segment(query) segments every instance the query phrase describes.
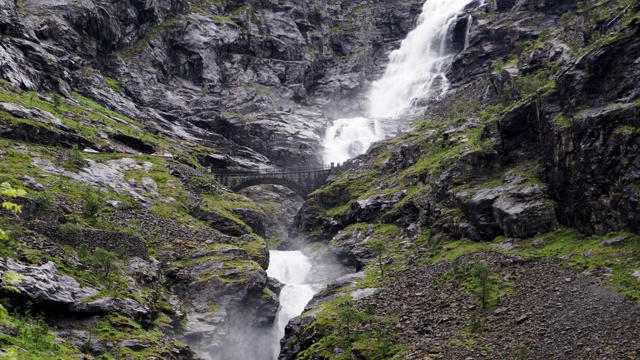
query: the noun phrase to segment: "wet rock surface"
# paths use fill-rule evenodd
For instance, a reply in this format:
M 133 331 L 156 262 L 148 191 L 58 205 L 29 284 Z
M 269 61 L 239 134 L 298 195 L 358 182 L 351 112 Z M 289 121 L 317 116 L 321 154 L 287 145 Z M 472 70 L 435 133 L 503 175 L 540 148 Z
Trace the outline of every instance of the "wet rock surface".
M 2 41 L 0 55 L 4 60 L 2 78 L 21 89 L 55 91 L 72 100 L 72 90 L 97 101 L 109 108 L 182 140 L 198 139 L 225 149 L 232 156 L 243 152 L 245 146 L 280 166 L 318 165 L 322 127 L 334 117 L 362 112 L 356 101 L 371 80 L 383 70 L 387 55 L 412 27 L 422 1 L 394 1 L 382 3 L 358 2 L 263 3 L 252 1 L 241 6 L 232 2 L 197 4 L 180 0 L 161 0 L 144 3 L 135 1 L 113 4 L 67 1 L 45 2 L 29 0 L 21 7 L 9 2 L 3 7 L 1 23 L 9 36 Z M 53 116 L 6 104 L 8 111 L 20 117 L 62 125 Z M 153 152 L 151 146 L 125 134 L 116 134 L 113 139 L 138 151 Z M 61 137 L 54 141 L 70 144 L 78 141 Z
M 118 2 L 25 0 L 0 2 L 0 76 L 14 94 L 37 90 L 23 104 L 1 101 L 0 137 L 16 141 L 0 157 L 27 157 L 43 176 L 20 177 L 20 183 L 38 193 L 52 189 L 45 176 L 60 176 L 119 195 L 97 220 L 108 220 L 116 230 L 81 229 L 79 234 L 64 234 L 59 227 L 81 211 L 83 205 L 71 200 L 58 201 L 56 210 L 38 208 L 37 201 L 24 201 L 20 242 L 33 250 L 62 259 L 64 266 L 85 268 L 76 253 L 80 245 L 117 251 L 122 245 L 132 257 L 121 269 L 127 298 L 93 294 L 104 289 L 85 287 L 30 253 L 18 261 L 0 259 L 0 270 L 25 275 L 14 298 L 49 304 L 45 316 L 61 307 L 83 319 L 55 319 L 59 335 L 76 344 L 89 343 L 93 356 L 121 346 L 138 352 L 156 346 L 144 339 L 129 338 L 109 343 L 96 343 L 83 329 L 97 325 L 87 319 L 96 315 L 113 322 L 118 313 L 148 326 L 159 319 L 165 333 L 185 340 L 203 356 L 235 358 L 244 342 L 235 336 L 249 325 L 265 330 L 272 323 L 279 304 L 268 293 L 280 289 L 264 272 L 269 262 L 266 244 L 252 235 L 283 236 L 290 224 L 249 206 L 225 209 L 208 208 L 201 193 L 221 190 L 216 184 L 193 184 L 204 175 L 184 164 L 193 161 L 212 168 L 255 168 L 319 164 L 323 128 L 334 118 L 365 114 L 366 87 L 382 73 L 388 55 L 413 26 L 423 1 L 244 1 L 131 0 Z M 498 249 L 518 248 L 518 239 L 572 225 L 586 235 L 625 230 L 638 233 L 638 57 L 638 36 L 619 36 L 575 59 L 571 52 L 599 29 L 579 21 L 566 25 L 562 37 L 510 60 L 513 49 L 560 25 L 562 15 L 575 8 L 575 1 L 499 0 L 479 8 L 476 0 L 457 21 L 451 44 L 459 52 L 450 70 L 451 96 L 432 102 L 428 119 L 446 119 L 460 98 L 478 99 L 482 107 L 520 99 L 488 120 L 456 114 L 457 120 L 429 132 L 417 125 L 415 134 L 374 146 L 367 156 L 350 161 L 346 168 L 349 178 L 330 193 L 313 195 L 298 215 L 293 235 L 308 234 L 311 240 L 331 242 L 327 251 L 358 271 L 375 259 L 370 245 L 386 238 L 372 230 L 379 222 L 396 226 L 401 232 L 396 245 L 404 249 L 427 247 L 449 239 L 488 240 L 505 235 Z M 456 282 L 437 283 L 449 265 L 418 266 L 418 256 L 406 259 L 413 268 L 394 274 L 395 282 L 348 291 L 361 311 L 371 304 L 380 315 L 397 315 L 399 322 L 389 333 L 402 333 L 411 358 L 511 358 L 524 348 L 537 358 L 638 358 L 638 310 L 585 277 L 548 261 L 528 261 L 505 255 L 484 253 L 463 258 L 467 263 L 481 259 L 512 289 L 493 310 L 480 311 L 476 300 Z M 180 181 L 192 192 L 178 194 L 187 214 L 207 224 L 189 224 L 177 213 L 162 217 L 148 209 L 179 200 L 159 195 L 160 182 L 145 175 L 154 169 L 154 162 L 130 158 L 89 160 L 73 171 L 53 160 L 58 151 L 34 157 L 21 143 L 71 149 L 75 145 L 103 152 L 153 153 L 161 146 L 190 149 L 176 156 L 168 188 Z M 141 123 L 122 129 L 107 124 L 87 139 L 59 115 L 65 113 L 83 126 L 94 110 L 75 115 L 69 109 L 84 102 L 81 95 Z M 308 314 L 291 325 L 283 354 L 292 358 L 319 339 L 319 333 L 295 339 L 296 329 L 310 326 L 316 314 Z M 552 64 L 563 71 L 545 90 L 526 95 L 518 81 Z M 351 287 L 361 274 L 341 279 L 312 301 L 311 306 L 339 297 L 339 287 Z M 439 160 L 386 183 L 378 180 L 418 166 L 435 151 L 453 147 L 457 153 L 441 153 Z M 195 358 L 191 350 L 173 341 L 157 355 L 163 358 Z M 475 338 L 466 331 L 474 316 L 488 326 Z M 136 131 L 164 134 L 170 141 L 151 141 Z M 270 201 L 297 204 L 289 195 L 277 192 Z M 603 248 L 626 246 L 614 239 L 602 243 Z M 481 147 L 474 147 L 472 132 L 480 132 Z M 129 210 L 122 198 L 132 198 L 137 205 Z M 124 175 L 128 170 L 145 174 L 137 179 Z M 614 265 L 591 271 L 608 275 Z M 275 221 L 284 223 L 276 232 L 268 229 Z M 122 124 L 122 120 L 109 113 L 109 120 Z M 498 72 L 497 59 L 508 63 Z M 368 222 L 357 230 L 349 226 Z M 39 101 L 46 110 L 31 106 Z
M 424 116 L 431 120 L 415 123 L 415 132 L 373 145 L 366 154 L 346 162 L 344 172 L 311 196 L 296 218 L 296 232 L 313 234 L 313 240 L 326 242 L 343 262 L 363 269 L 375 257 L 371 250 L 374 225 L 397 226 L 402 234 L 387 239 L 389 262 L 411 253 L 400 262 L 411 269 L 396 273 L 379 291 L 357 302 L 360 312 L 377 306 L 376 315 L 397 317 L 398 323 L 382 329 L 363 324 L 358 330 L 407 335 L 408 359 L 439 359 L 511 358 L 526 353 L 535 358 L 635 358 L 639 356 L 632 333 L 638 333 L 637 305 L 599 285 L 597 278 L 634 277 L 630 284 L 633 288 L 639 271 L 626 269 L 616 275 L 612 260 L 582 274 L 562 267 L 552 260 L 531 260 L 490 252 L 462 256 L 464 263 L 483 261 L 490 265 L 497 282 L 513 290 L 497 295 L 501 302 L 489 311 L 481 309 L 474 292 L 455 280 L 444 281 L 443 276 L 454 264 L 415 265 L 443 255 L 457 257 L 452 240 L 496 241 L 490 245 L 498 251 L 521 250 L 523 238 L 540 237 L 530 244 L 539 249 L 552 240 L 539 235 L 568 228 L 578 229 L 577 242 L 612 232 L 621 233 L 589 244 L 597 249 L 627 246 L 626 233 L 638 233 L 637 142 L 639 92 L 631 83 L 637 78 L 637 20 L 619 32 L 602 30 L 602 40 L 576 58 L 569 45 L 589 43 L 582 36 L 590 33 L 579 18 L 546 40 L 540 33 L 559 30 L 560 16 L 575 7 L 574 2 L 500 1 L 474 12 L 474 25 L 470 28 L 469 46 L 457 55 L 450 71 L 451 93 L 435 103 Z M 360 344 L 349 347 L 331 339 L 313 320 L 323 309 L 319 308 L 290 323 L 281 358 L 289 359 L 323 341 L 336 345 L 333 349 L 321 348 L 336 356 L 349 352 L 357 359 Z M 620 314 L 597 325 L 591 320 L 610 315 L 609 308 Z M 544 79 L 531 90 L 522 85 L 538 76 Z M 575 266 L 579 261 L 573 253 L 562 258 Z M 386 208 L 384 198 L 399 197 Z M 344 289 L 329 300 L 352 293 Z M 596 250 L 580 253 L 587 260 Z M 609 346 L 620 336 L 622 346 Z M 532 47 L 514 51 L 518 44 Z M 485 111 L 468 110 L 474 106 Z
M 98 294 L 98 290 L 88 287 L 83 287 L 77 281 L 71 277 L 66 275 L 60 275 L 57 270 L 56 265 L 52 262 L 48 262 L 40 266 L 33 266 L 24 264 L 10 258 L 6 259 L 0 259 L 0 277 L 3 277 L 3 286 L 10 286 L 18 290 L 19 293 L 30 301 L 45 307 L 58 308 L 69 312 L 74 306 L 79 305 L 86 299 Z M 15 281 L 7 281 L 10 277 L 14 276 L 18 274 Z

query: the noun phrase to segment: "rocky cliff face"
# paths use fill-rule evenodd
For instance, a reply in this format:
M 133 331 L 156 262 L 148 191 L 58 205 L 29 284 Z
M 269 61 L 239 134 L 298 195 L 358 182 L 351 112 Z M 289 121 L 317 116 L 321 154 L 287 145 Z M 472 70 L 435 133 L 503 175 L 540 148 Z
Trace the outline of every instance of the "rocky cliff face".
M 17 199 L 24 212 L 1 226 L 12 229 L 13 239 L 1 245 L 0 290 L 5 301 L 0 309 L 0 327 L 13 337 L 3 355 L 25 350 L 34 359 L 43 351 L 91 356 L 152 356 L 160 358 L 195 358 L 194 348 L 201 357 L 243 358 L 248 350 L 256 360 L 264 352 L 262 336 L 269 331 L 277 310 L 279 285 L 267 279 L 268 253 L 263 237 L 283 236 L 283 229 L 264 229 L 273 220 L 247 199 L 220 189 L 205 168 L 246 168 L 319 164 L 322 129 L 332 117 L 362 111 L 357 104 L 368 84 L 383 68 L 387 54 L 410 30 L 420 9 L 421 1 L 370 2 L 157 0 L 147 1 L 26 1 L 0 2 L 0 158 L 0 181 L 30 190 L 26 199 Z M 46 327 L 39 328 L 47 340 L 37 346 L 20 337 L 19 326 L 37 327 L 25 314 L 41 314 L 48 324 L 57 326 L 58 347 Z M 238 334 L 254 334 L 251 349 Z M 285 195 L 275 194 L 277 207 L 288 201 Z M 26 300 L 33 304 L 33 310 L 22 306 Z
M 268 229 L 272 206 L 258 207 L 246 198 L 221 189 L 205 169 L 318 165 L 323 129 L 332 118 L 363 114 L 367 85 L 381 74 L 389 53 L 413 26 L 423 1 L 249 1 L 219 0 L 76 1 L 4 0 L 0 5 L 0 181 L 29 189 L 20 218 L 4 212 L 1 229 L 11 229 L 13 238 L 0 244 L 0 333 L 9 334 L 0 355 L 14 356 L 22 350 L 35 359 L 55 352 L 62 358 L 138 356 L 181 359 L 198 357 L 257 358 L 264 353 L 262 337 L 275 318 L 279 285 L 266 277 L 268 254 L 264 237 L 280 237 L 283 230 Z M 408 134 L 376 144 L 366 155 L 353 160 L 324 188 L 314 193 L 297 217 L 296 232 L 314 240 L 327 242 L 335 256 L 361 272 L 341 278 L 322 292 L 288 330 L 281 358 L 406 358 L 518 357 L 633 358 L 637 345 L 637 308 L 593 283 L 595 279 L 638 300 L 638 98 L 638 6 L 631 1 L 587 2 L 498 0 L 472 3 L 455 28 L 450 46 L 460 52 L 450 70 L 451 93 L 431 106 Z M 595 310 L 617 309 L 616 329 L 603 322 L 595 331 L 587 326 Z M 550 320 L 567 344 L 560 354 L 540 337 Z M 504 343 L 504 324 L 518 325 L 517 341 Z M 238 334 L 252 334 L 251 356 L 238 350 L 247 347 Z M 554 321 L 571 311 L 589 314 L 569 321 Z M 582 344 L 570 342 L 586 333 L 602 333 Z M 554 266 L 559 261 L 580 268 L 586 275 Z M 558 304 L 554 317 L 545 316 L 545 303 Z M 275 194 L 272 203 L 296 203 L 285 195 Z M 560 256 L 561 260 L 530 261 L 529 258 Z M 42 312 L 42 322 L 27 316 Z M 549 282 L 555 295 L 545 296 Z M 570 308 L 560 303 L 578 299 Z
M 516 355 L 518 346 L 500 345 L 482 340 L 476 345 L 463 345 L 469 333 L 489 338 L 497 325 L 487 310 L 470 310 L 444 316 L 441 307 L 416 300 L 424 296 L 443 296 L 444 306 L 457 306 L 458 301 L 431 288 L 447 285 L 451 275 L 473 294 L 479 291 L 472 279 L 487 260 L 475 260 L 468 279 L 458 271 L 460 254 L 486 248 L 529 256 L 556 248 L 563 260 L 592 274 L 607 273 L 613 288 L 637 271 L 637 257 L 619 268 L 600 262 L 635 250 L 638 238 L 638 89 L 638 5 L 622 1 L 604 5 L 567 2 L 497 1 L 470 12 L 473 18 L 468 47 L 458 55 L 449 73 L 453 88 L 444 100 L 433 105 L 411 133 L 374 145 L 367 154 L 347 162 L 346 171 L 312 196 L 297 218 L 298 233 L 312 233 L 316 241 L 327 242 L 344 263 L 365 270 L 363 282 L 338 284 L 341 289 L 319 297 L 289 329 L 281 358 L 311 358 L 311 354 L 322 354 L 319 358 L 333 358 L 348 354 L 357 358 L 395 354 L 413 358 L 459 358 L 467 356 L 493 356 L 507 349 Z M 463 322 L 472 328 L 458 330 L 461 343 L 450 347 L 437 340 L 442 331 L 433 327 L 451 320 L 448 330 Z M 427 261 L 450 267 L 433 284 L 430 276 L 413 277 L 411 268 Z M 493 291 L 497 291 L 496 307 L 506 303 L 505 312 L 514 309 L 508 291 L 498 289 L 508 285 L 498 279 Z M 426 336 L 434 341 L 423 348 L 404 338 L 415 320 L 418 339 Z M 566 356 L 536 347 L 544 340 L 537 338 L 526 349 L 534 357 Z M 636 243 L 610 251 L 603 249 L 611 238 Z M 360 299 L 359 291 L 364 286 L 381 287 L 371 298 Z M 424 311 L 443 315 L 427 325 Z M 335 325 L 354 316 L 362 325 Z M 458 239 L 494 242 L 488 245 L 452 241 Z M 533 328 L 546 321 L 538 316 L 530 321 Z M 386 347 L 385 343 L 407 344 L 405 349 Z M 407 285 L 408 294 L 398 295 L 397 288 Z M 628 289 L 637 289 L 636 279 L 627 282 Z M 601 350 L 627 354 L 627 350 L 597 348 Z M 590 259 L 580 264 L 573 256 L 585 256 Z M 407 297 L 414 299 L 421 304 L 407 305 Z M 626 325 L 637 329 L 638 323 L 634 320 Z M 592 359 L 597 355 L 574 355 Z M 523 280 L 514 278 L 516 288 Z M 526 320 L 511 318 L 516 324 Z M 581 245 L 583 250 L 568 250 Z
M 420 1 L 374 4 L 366 1 L 329 3 L 322 1 L 288 2 L 178 1 L 161 0 L 110 3 L 86 1 L 44 1 L 4 2 L 2 12 L 4 79 L 24 90 L 58 92 L 68 98 L 74 90 L 100 103 L 110 109 L 138 120 L 181 141 L 199 139 L 225 158 L 220 161 L 203 157 L 200 162 L 218 166 L 247 166 L 270 161 L 287 166 L 317 164 L 322 128 L 330 118 L 356 110 L 344 105 L 356 103 L 348 99 L 360 96 L 370 80 L 375 78 L 386 61 L 386 54 L 410 30 L 421 5 Z M 267 158 L 245 151 L 245 146 Z

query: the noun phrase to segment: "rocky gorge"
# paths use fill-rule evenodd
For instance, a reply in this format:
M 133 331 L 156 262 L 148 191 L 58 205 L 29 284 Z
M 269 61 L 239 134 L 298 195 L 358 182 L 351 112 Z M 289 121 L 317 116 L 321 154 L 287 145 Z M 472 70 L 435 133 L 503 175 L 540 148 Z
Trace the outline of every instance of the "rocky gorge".
M 384 73 L 389 55 L 415 26 L 424 1 L 129 0 L 121 1 L 18 0 L 0 3 L 0 183 L 28 192 L 16 197 L 5 189 L 1 200 L 21 205 L 21 213 L 3 210 L 0 228 L 9 232 L 0 245 L 0 357 L 23 359 L 272 359 L 271 329 L 276 318 L 282 284 L 267 276 L 270 248 L 300 248 L 318 262 L 334 258 L 353 273 L 338 278 L 321 291 L 286 328 L 279 359 L 638 358 L 640 325 L 639 142 L 640 9 L 634 1 L 471 0 L 457 16 L 446 43 L 453 59 L 445 74 L 451 86 L 443 97 L 414 99 L 414 110 L 387 127 L 389 137 L 343 165 L 324 186 L 303 199 L 283 187 L 251 187 L 237 195 L 219 184 L 210 170 L 245 170 L 322 165 L 323 134 L 334 119 L 366 114 L 368 87 Z

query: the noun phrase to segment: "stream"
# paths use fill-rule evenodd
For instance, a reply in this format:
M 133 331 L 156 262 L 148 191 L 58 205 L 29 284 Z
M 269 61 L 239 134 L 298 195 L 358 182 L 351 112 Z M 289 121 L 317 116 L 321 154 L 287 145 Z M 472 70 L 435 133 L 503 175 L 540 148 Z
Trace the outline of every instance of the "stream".
M 372 143 L 399 133 L 405 122 L 416 114 L 424 113 L 429 102 L 444 95 L 449 90 L 449 82 L 445 75 L 450 67 L 454 54 L 449 43 L 452 30 L 458 21 L 458 17 L 463 10 L 472 0 L 428 0 L 423 4 L 422 11 L 415 27 L 402 42 L 400 48 L 390 53 L 389 60 L 384 75 L 378 80 L 372 83 L 368 98 L 368 112 L 359 117 L 337 119 L 325 131 L 324 144 L 324 163 L 341 163 L 366 152 Z M 279 251 L 271 250 L 270 255 L 270 265 L 266 273 L 284 284 L 279 296 L 280 306 L 274 331 L 278 341 L 284 336 L 285 327 L 290 320 L 303 312 L 306 305 L 313 297 L 315 293 L 336 277 L 332 277 L 315 268 L 309 258 L 299 251 Z M 274 344 L 274 360 L 279 357 L 279 344 Z M 464 43 L 466 48 L 471 20 L 469 18 L 467 28 L 467 38 Z M 317 283 L 311 283 L 309 279 L 322 279 Z
M 299 315 L 303 312 L 305 306 L 312 298 L 315 292 L 311 284 L 305 283 L 307 275 L 312 268 L 310 260 L 300 251 L 280 251 L 272 250 L 270 253 L 270 264 L 267 273 L 269 276 L 278 280 L 284 284 L 279 296 L 280 302 L 280 310 L 278 311 L 276 323 L 276 332 L 279 340 L 284 336 L 284 330 L 289 320 Z

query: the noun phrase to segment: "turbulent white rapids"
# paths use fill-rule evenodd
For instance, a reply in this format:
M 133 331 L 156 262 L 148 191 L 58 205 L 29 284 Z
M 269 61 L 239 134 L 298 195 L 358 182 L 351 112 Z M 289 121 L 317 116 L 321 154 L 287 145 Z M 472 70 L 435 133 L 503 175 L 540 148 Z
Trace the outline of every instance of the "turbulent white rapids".
M 447 47 L 450 33 L 456 22 L 457 16 L 472 0 L 427 0 L 423 6 L 416 28 L 410 32 L 402 42 L 400 48 L 392 52 L 385 73 L 381 79 L 373 83 L 368 97 L 369 101 L 367 118 L 361 117 L 335 120 L 326 131 L 324 141 L 324 163 L 341 163 L 366 151 L 373 142 L 383 139 L 385 136 L 381 122 L 388 122 L 384 127 L 392 128 L 397 118 L 404 115 L 412 108 L 431 99 L 437 99 L 447 92 L 449 84 L 445 74 L 452 61 L 453 55 Z
M 305 283 L 307 275 L 311 269 L 311 264 L 308 258 L 300 251 L 278 251 L 272 250 L 270 253 L 270 263 L 267 272 L 268 276 L 276 279 L 285 284 L 281 291 L 279 296 L 280 302 L 280 308 L 278 312 L 276 324 L 277 328 L 277 339 L 284 337 L 284 330 L 288 322 L 294 317 L 299 315 L 303 312 L 304 308 L 314 295 L 314 291 L 311 285 Z M 277 359 L 277 351 L 275 354 Z

